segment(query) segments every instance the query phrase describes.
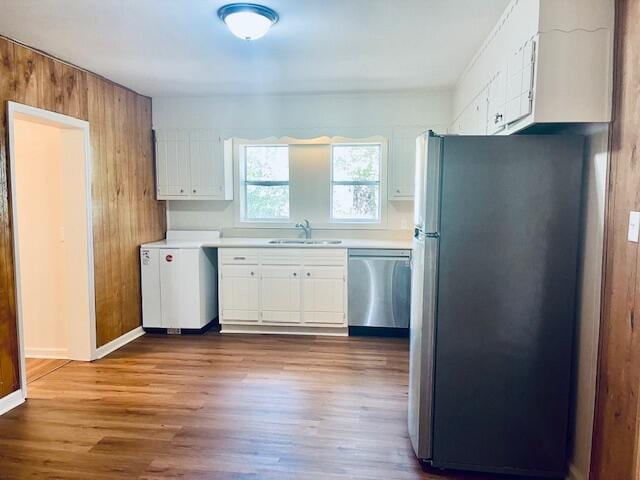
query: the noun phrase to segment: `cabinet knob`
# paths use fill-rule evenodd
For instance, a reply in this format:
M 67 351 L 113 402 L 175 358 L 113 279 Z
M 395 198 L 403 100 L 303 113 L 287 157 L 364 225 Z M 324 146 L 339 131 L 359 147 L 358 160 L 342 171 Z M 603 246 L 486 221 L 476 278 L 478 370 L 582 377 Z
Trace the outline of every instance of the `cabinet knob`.
M 184 193 L 184 189 L 180 189 L 180 193 Z
M 196 189 L 193 189 L 193 193 L 195 194 L 197 192 Z
M 252 270 L 250 273 L 251 276 L 254 276 L 254 272 Z
M 400 193 L 400 189 L 396 189 L 396 193 Z
M 296 277 L 297 275 L 297 273 L 295 272 L 293 272 L 293 276 Z
M 312 276 L 311 275 L 310 271 L 309 273 L 308 271 L 306 275 L 308 276 L 306 277 L 308 277 Z

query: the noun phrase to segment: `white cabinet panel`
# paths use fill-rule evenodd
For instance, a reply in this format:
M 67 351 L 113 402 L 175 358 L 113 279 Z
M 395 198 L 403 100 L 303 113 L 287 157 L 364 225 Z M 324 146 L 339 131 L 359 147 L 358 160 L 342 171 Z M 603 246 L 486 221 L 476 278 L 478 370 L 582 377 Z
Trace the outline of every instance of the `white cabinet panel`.
M 200 310 L 198 264 L 199 249 L 159 249 L 161 300 L 161 328 L 199 328 L 199 325 L 190 325 L 184 323 L 190 319 L 199 319 Z
M 259 319 L 259 289 L 260 291 L 258 268 L 252 265 L 222 265 L 221 270 L 220 292 L 221 314 L 221 323 L 232 321 L 241 322 L 253 322 L 257 323 Z
M 220 142 L 212 130 L 197 130 L 189 132 L 190 161 L 190 175 L 191 195 L 206 196 L 215 196 L 222 194 L 223 182 L 223 162 L 217 161 L 216 156 L 222 155 Z
M 303 319 L 305 323 L 345 324 L 345 286 L 346 280 L 344 267 L 316 267 L 305 267 L 303 285 L 303 304 L 304 308 Z
M 505 128 L 505 121 L 506 117 L 505 113 L 506 101 L 506 65 L 494 75 L 490 83 L 488 89 L 488 104 L 487 127 L 487 134 L 493 134 L 497 133 Z
M 274 266 L 270 266 L 261 268 L 261 316 L 263 322 L 274 323 L 299 323 L 301 318 L 300 272 L 298 267 Z
M 157 194 L 159 199 L 162 196 L 183 196 L 188 194 L 190 184 L 189 161 L 189 151 L 188 136 L 186 132 L 181 130 L 156 131 Z
M 413 200 L 414 195 L 416 152 L 416 138 L 427 129 L 423 126 L 406 126 L 404 127 L 394 127 L 390 147 L 390 156 L 388 164 L 389 177 L 388 190 L 388 199 L 398 201 Z
M 233 200 L 233 176 L 232 159 L 227 157 L 233 154 L 226 146 L 220 133 L 214 130 L 202 129 L 186 129 L 182 130 L 170 129 L 156 130 L 156 161 L 157 183 L 157 198 L 167 200 Z

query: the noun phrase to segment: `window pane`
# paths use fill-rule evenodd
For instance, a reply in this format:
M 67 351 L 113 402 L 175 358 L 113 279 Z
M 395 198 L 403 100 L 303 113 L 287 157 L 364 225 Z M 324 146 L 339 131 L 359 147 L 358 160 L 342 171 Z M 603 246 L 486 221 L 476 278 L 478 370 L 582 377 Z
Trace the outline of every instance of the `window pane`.
M 380 175 L 380 145 L 333 145 L 333 181 L 379 181 Z
M 246 180 L 252 181 L 289 181 L 289 158 L 287 146 L 267 146 L 253 145 L 245 147 L 246 175 Z
M 246 219 L 285 219 L 289 218 L 289 185 L 270 186 L 246 185 Z
M 378 220 L 379 190 L 379 185 L 333 185 L 333 195 L 332 216 L 336 219 L 373 220 Z

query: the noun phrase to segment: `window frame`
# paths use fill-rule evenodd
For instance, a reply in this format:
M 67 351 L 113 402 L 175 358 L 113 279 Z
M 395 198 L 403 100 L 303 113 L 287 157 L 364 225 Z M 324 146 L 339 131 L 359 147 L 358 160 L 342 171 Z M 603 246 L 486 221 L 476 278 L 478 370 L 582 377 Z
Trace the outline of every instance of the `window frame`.
M 348 142 L 332 142 L 330 146 L 330 166 L 329 205 L 329 222 L 332 224 L 354 224 L 379 225 L 383 223 L 383 201 L 387 202 L 383 195 L 383 164 L 384 146 L 382 142 L 366 142 L 350 141 Z M 378 163 L 378 181 L 368 180 L 334 180 L 334 147 L 344 147 L 345 146 L 374 146 L 378 147 L 379 154 Z M 334 185 L 356 186 L 363 185 L 378 186 L 377 216 L 373 219 L 339 218 L 334 217 L 333 212 L 334 200 L 333 189 Z
M 308 217 L 314 230 L 332 230 L 336 232 L 354 230 L 384 230 L 388 228 L 388 216 L 389 204 L 387 188 L 389 144 L 388 135 L 380 134 L 370 134 L 357 131 L 350 132 L 349 136 L 341 136 L 317 135 L 317 130 L 312 132 L 300 131 L 296 136 L 278 135 L 270 129 L 247 130 L 238 135 L 229 135 L 228 153 L 233 165 L 234 198 L 224 205 L 231 206 L 229 214 L 233 219 L 231 228 L 242 230 L 251 230 L 272 229 L 275 236 L 277 230 L 294 229 L 296 222 Z M 331 148 L 332 144 L 381 144 L 380 185 L 380 222 L 371 222 L 331 221 L 332 198 L 331 185 L 332 169 Z M 244 175 L 243 147 L 247 145 L 281 145 L 289 147 L 290 219 L 258 220 L 248 220 L 244 218 L 245 207 L 244 188 L 242 182 Z M 326 188 L 326 203 L 318 204 L 318 208 L 312 212 L 300 211 L 300 190 L 297 185 L 300 166 L 295 159 L 298 154 L 294 148 L 307 145 L 325 145 L 327 150 L 326 176 L 322 176 L 322 183 Z M 217 211 L 223 217 L 228 213 L 227 207 L 221 205 Z M 323 218 L 316 218 L 321 211 Z
M 290 145 L 287 143 L 266 143 L 257 141 L 255 142 L 244 142 L 238 145 L 239 149 L 239 161 L 240 211 L 240 222 L 244 224 L 258 223 L 261 224 L 289 224 L 291 221 L 291 189 L 290 185 L 291 177 L 290 172 L 291 168 L 290 161 Z M 287 181 L 277 180 L 279 181 L 269 180 L 247 180 L 246 175 L 246 147 L 287 147 L 288 168 L 289 172 Z M 264 218 L 252 218 L 247 215 L 247 185 L 266 186 L 282 186 L 286 185 L 289 189 L 288 199 L 289 207 L 289 212 L 287 217 Z

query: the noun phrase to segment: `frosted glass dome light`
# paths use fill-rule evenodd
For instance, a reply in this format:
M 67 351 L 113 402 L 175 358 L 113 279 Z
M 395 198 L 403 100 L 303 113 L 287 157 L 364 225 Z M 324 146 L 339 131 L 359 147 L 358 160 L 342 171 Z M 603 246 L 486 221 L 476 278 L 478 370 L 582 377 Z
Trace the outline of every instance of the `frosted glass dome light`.
M 234 35 L 244 40 L 254 40 L 262 37 L 269 31 L 270 27 L 278 21 L 278 14 L 273 10 L 267 7 L 259 5 L 247 3 L 236 3 L 223 6 L 218 11 L 218 16 L 227 26 Z

